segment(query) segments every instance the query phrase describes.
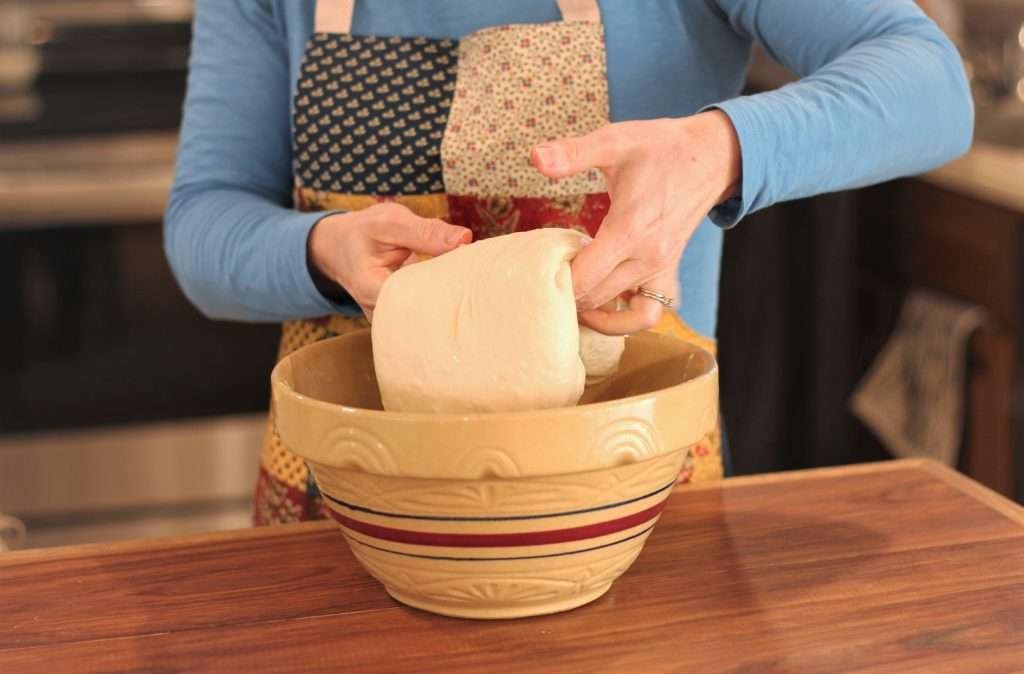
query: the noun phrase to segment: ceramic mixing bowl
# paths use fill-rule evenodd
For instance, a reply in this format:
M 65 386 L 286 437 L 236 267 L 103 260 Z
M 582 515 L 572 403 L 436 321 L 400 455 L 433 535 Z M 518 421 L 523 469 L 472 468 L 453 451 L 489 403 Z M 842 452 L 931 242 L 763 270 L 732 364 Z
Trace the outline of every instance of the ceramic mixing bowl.
M 302 348 L 281 361 L 271 374 L 278 432 L 284 444 L 306 460 L 333 518 L 339 523 L 356 558 L 398 601 L 433 612 L 471 618 L 507 618 L 551 613 L 576 607 L 599 597 L 634 562 L 675 484 L 688 450 L 714 426 L 718 412 L 717 367 L 711 354 L 672 337 L 643 333 L 628 338 L 619 374 L 587 391 L 580 406 L 531 412 L 459 414 L 413 414 L 382 411 L 373 366 L 369 331 L 361 331 Z

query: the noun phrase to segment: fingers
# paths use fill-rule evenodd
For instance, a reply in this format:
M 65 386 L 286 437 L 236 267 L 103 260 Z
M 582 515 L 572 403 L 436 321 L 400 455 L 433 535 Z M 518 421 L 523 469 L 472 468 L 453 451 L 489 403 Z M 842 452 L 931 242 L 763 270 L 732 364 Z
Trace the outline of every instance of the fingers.
M 630 230 L 628 216 L 630 209 L 621 203 L 613 201 L 611 207 L 594 239 L 577 253 L 571 264 L 575 296 L 578 303 L 582 301 L 586 308 L 592 308 L 602 303 L 590 301 L 590 293 L 623 262 L 630 257 Z M 626 285 L 619 289 L 619 292 L 631 286 Z
M 603 308 L 584 311 L 579 314 L 580 323 L 605 334 L 614 335 L 624 335 L 652 328 L 657 324 L 666 308 L 659 302 L 640 295 L 632 295 L 626 308 L 618 311 Z M 676 283 L 673 269 L 673 274 L 666 273 L 656 279 L 644 284 L 644 287 L 678 300 L 678 284 Z
M 377 298 L 384 283 L 390 275 L 391 270 L 379 267 L 372 267 L 367 269 L 363 269 L 359 275 L 355 277 L 346 289 L 360 307 L 367 318 L 371 319 L 373 310 L 376 304 Z
M 407 208 L 397 203 L 384 202 L 359 211 L 342 215 L 349 220 L 341 231 L 345 232 L 347 244 L 333 246 L 336 250 L 347 252 L 340 257 L 348 259 L 346 264 L 339 265 L 338 279 L 367 315 L 371 316 L 381 287 L 393 272 L 415 261 L 420 256 L 430 257 L 440 255 L 472 240 L 472 232 L 466 228 L 454 226 L 440 220 L 419 217 Z
M 652 276 L 649 268 L 645 263 L 638 260 L 630 259 L 620 263 L 600 282 L 582 297 L 577 298 L 577 310 L 582 311 L 588 311 L 606 304 L 623 293 L 640 285 Z
M 579 314 L 579 320 L 581 324 L 607 335 L 627 335 L 651 328 L 659 322 L 663 309 L 661 305 L 655 302 L 651 305 L 649 300 L 642 298 L 645 302 L 634 305 L 634 300 L 641 296 L 634 296 L 628 308 L 618 312 L 608 312 L 600 309 L 588 311 Z
M 573 280 L 578 309 L 585 311 L 598 307 L 614 297 L 670 270 L 674 276 L 686 242 L 669 220 L 652 215 L 642 206 L 614 202 L 594 240 L 580 251 L 572 262 Z
M 564 178 L 591 168 L 602 168 L 613 164 L 618 150 L 615 133 L 606 126 L 586 135 L 544 142 L 533 147 L 531 153 L 531 162 L 538 171 L 551 178 Z
M 408 266 L 417 262 L 421 260 L 420 256 L 414 252 L 410 252 L 403 262 L 402 261 L 401 267 Z
M 450 224 L 438 219 L 421 218 L 402 206 L 395 204 L 382 204 L 373 208 L 377 210 L 371 223 L 374 238 L 386 244 L 407 249 L 424 255 L 437 256 L 472 241 L 472 232 L 467 228 Z
M 571 266 L 573 281 L 574 292 L 578 303 L 584 300 L 599 283 L 610 275 L 623 260 L 625 252 L 608 237 L 601 237 L 600 232 L 598 237 L 580 250 L 572 261 Z M 598 303 L 585 303 L 586 308 L 596 307 Z

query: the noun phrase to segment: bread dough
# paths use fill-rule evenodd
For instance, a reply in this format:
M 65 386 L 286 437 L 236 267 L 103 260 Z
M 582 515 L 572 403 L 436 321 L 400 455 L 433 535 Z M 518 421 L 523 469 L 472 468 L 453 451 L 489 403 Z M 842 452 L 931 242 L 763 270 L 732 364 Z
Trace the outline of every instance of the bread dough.
M 384 408 L 392 411 L 450 413 L 532 410 L 575 405 L 582 394 L 587 377 L 602 378 L 613 373 L 624 348 L 624 338 L 603 335 L 578 325 L 569 262 L 588 240 L 584 234 L 568 229 L 546 228 L 482 240 L 436 258 L 404 267 L 389 277 L 379 295 L 372 322 L 374 363 Z
M 579 326 L 580 346 L 579 350 L 586 374 L 586 384 L 591 385 L 607 379 L 617 371 L 625 346 L 625 338 L 621 336 L 612 336 L 603 334 L 585 326 Z

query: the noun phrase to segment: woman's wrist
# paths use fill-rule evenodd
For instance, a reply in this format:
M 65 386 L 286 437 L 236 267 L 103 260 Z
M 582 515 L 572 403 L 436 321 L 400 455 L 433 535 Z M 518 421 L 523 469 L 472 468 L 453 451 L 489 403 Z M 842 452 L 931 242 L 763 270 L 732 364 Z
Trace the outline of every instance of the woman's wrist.
M 351 299 L 347 291 L 340 282 L 337 273 L 331 268 L 331 262 L 336 256 L 331 253 L 337 250 L 338 245 L 335 228 L 338 214 L 330 214 L 317 221 L 311 229 L 307 239 L 307 268 L 310 276 L 317 290 L 327 299 L 337 304 L 343 304 Z
M 737 194 L 740 188 L 742 173 L 742 160 L 740 144 L 736 130 L 727 114 L 719 109 L 712 109 L 680 120 L 688 125 L 687 134 L 699 142 L 704 148 L 704 158 L 708 163 L 711 181 L 709 186 L 714 205 L 719 205 Z

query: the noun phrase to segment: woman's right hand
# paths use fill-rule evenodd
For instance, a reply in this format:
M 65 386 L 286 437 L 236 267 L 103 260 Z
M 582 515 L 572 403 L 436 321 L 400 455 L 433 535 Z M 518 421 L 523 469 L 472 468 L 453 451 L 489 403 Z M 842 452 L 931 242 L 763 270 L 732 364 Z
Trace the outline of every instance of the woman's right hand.
M 331 215 L 320 220 L 311 231 L 307 244 L 310 261 L 320 273 L 344 287 L 368 317 L 372 316 L 378 295 L 385 280 L 408 261 L 414 253 L 435 257 L 472 241 L 470 229 L 449 224 L 441 220 L 419 217 L 407 208 L 394 202 L 382 202 L 362 210 Z

